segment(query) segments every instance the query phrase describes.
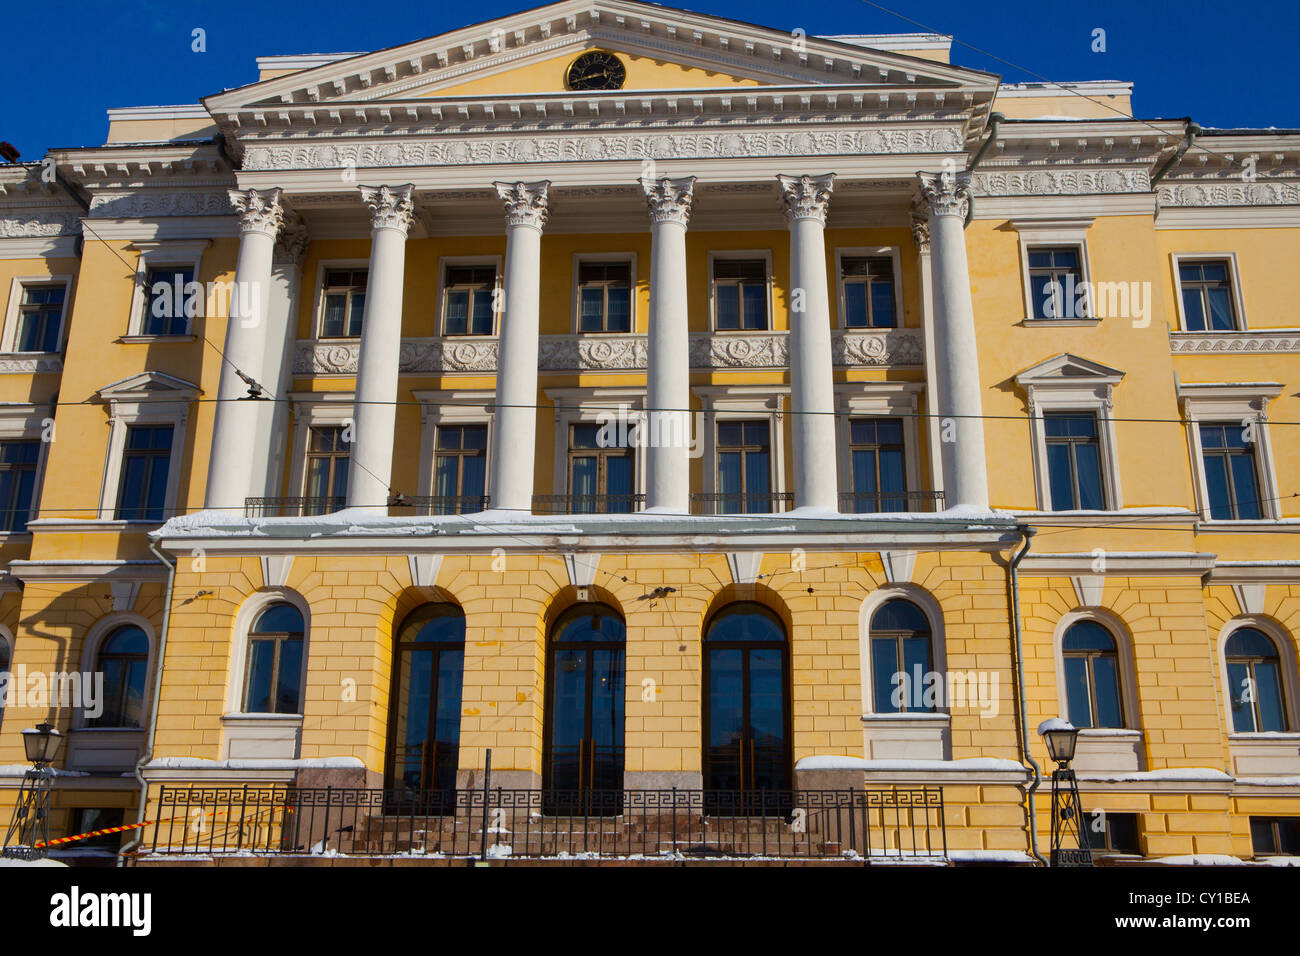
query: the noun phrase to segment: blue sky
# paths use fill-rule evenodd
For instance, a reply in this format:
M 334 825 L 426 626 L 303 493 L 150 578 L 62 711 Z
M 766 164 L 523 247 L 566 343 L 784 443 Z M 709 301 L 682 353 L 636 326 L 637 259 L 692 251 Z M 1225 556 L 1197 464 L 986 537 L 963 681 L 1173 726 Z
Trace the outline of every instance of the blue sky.
M 473 5 L 391 2 L 367 4 L 329 0 L 287 3 L 276 0 L 138 0 L 109 8 L 81 0 L 58 3 L 8 3 L 1 45 L 8 81 L 0 86 L 0 138 L 16 145 L 26 160 L 36 160 L 50 147 L 93 145 L 105 141 L 108 107 L 192 103 L 202 96 L 254 81 L 256 55 L 369 50 L 391 46 L 534 6 L 531 0 L 479 0 Z M 882 5 L 937 31 L 954 34 L 953 59 L 958 64 L 1001 74 L 1006 81 L 1112 79 L 1135 81 L 1135 111 L 1143 118 L 1190 116 L 1204 126 L 1300 128 L 1300 100 L 1294 52 L 1300 33 L 1300 6 L 1276 2 L 1223 4 L 1197 0 L 1169 3 L 1112 0 L 1078 4 L 1022 0 L 882 0 Z M 829 0 L 800 4 L 767 0 L 683 0 L 690 9 L 809 34 L 914 32 L 920 29 L 861 0 Z M 191 30 L 206 30 L 206 53 L 191 52 Z M 1106 30 L 1106 53 L 1092 52 L 1094 29 Z M 961 45 L 961 41 L 1016 65 L 1019 70 Z

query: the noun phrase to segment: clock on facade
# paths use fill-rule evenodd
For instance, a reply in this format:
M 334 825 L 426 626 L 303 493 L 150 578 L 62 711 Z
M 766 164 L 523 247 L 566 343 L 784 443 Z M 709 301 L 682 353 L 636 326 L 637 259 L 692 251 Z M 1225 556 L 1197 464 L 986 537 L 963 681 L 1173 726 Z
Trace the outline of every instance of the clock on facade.
M 623 63 L 615 54 L 604 51 L 594 50 L 584 53 L 574 60 L 568 69 L 566 76 L 567 87 L 572 90 L 608 90 L 621 89 L 626 79 L 626 69 Z

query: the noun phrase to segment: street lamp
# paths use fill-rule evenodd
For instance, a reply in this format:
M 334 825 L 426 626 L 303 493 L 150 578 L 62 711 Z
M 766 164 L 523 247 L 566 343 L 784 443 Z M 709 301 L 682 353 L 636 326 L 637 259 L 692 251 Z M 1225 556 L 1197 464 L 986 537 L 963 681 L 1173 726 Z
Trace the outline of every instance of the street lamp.
M 56 755 L 62 740 L 62 734 L 50 723 L 42 723 L 33 728 L 23 729 L 22 734 L 26 756 L 34 766 L 25 773 L 0 856 L 30 860 L 46 857 L 49 840 L 49 809 L 53 771 L 50 766 Z
M 1057 717 L 1042 721 L 1037 732 L 1043 737 L 1049 756 L 1057 765 L 1052 774 L 1051 841 L 1050 865 L 1054 867 L 1063 866 L 1092 866 L 1092 860 L 1089 845 L 1083 830 L 1081 801 L 1074 772 L 1069 763 L 1074 759 L 1079 731 L 1065 719 Z M 1074 847 L 1064 846 L 1068 834 L 1073 834 Z

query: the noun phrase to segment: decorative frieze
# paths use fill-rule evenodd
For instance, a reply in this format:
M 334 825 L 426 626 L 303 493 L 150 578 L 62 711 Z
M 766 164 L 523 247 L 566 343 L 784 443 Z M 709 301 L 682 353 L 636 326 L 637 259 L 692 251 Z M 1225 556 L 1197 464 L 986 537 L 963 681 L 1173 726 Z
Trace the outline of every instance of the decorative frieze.
M 1185 182 L 1163 183 L 1157 189 L 1159 205 L 1163 208 L 1190 207 L 1219 207 L 1275 205 L 1300 205 L 1300 184 L 1293 182 Z
M 90 202 L 90 217 L 124 219 L 181 216 L 230 216 L 232 211 L 229 189 L 169 189 L 140 187 L 131 190 L 96 191 Z
M 1147 169 L 1117 169 L 1085 170 L 1075 169 L 1047 170 L 1026 171 L 979 171 L 971 174 L 971 189 L 976 196 L 1080 195 L 1091 194 L 1142 193 L 1152 189 Z
M 51 372 L 61 372 L 63 368 L 62 358 L 55 355 L 46 356 L 9 354 L 0 356 L 0 374 L 29 374 Z
M 641 371 L 647 369 L 647 342 L 644 335 L 547 335 L 540 338 L 538 364 L 543 371 Z M 787 332 L 762 333 L 698 334 L 690 336 L 690 365 L 699 369 L 750 369 L 785 368 L 788 364 Z M 407 339 L 401 345 L 399 369 L 402 373 L 495 373 L 497 366 L 498 344 L 495 338 L 476 339 Z M 833 362 L 840 367 L 921 366 L 924 358 L 922 334 L 915 329 L 870 332 L 838 331 L 832 334 Z M 356 375 L 360 343 L 302 342 L 298 346 L 293 373 Z
M 46 238 L 79 234 L 81 213 L 73 209 L 39 208 L 7 208 L 0 212 L 0 238 Z
M 1284 330 L 1254 330 L 1230 332 L 1170 332 L 1170 351 L 1176 354 L 1191 353 L 1197 354 L 1218 353 L 1300 353 L 1300 330 L 1288 329 Z

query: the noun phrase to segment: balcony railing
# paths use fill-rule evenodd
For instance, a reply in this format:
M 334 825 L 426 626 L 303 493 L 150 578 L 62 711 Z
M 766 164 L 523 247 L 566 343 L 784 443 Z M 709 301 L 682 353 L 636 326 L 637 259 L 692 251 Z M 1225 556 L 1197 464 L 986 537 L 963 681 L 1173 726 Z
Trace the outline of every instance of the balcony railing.
M 935 512 L 942 509 L 944 497 L 943 491 L 909 491 L 907 492 L 841 493 L 839 497 L 839 505 L 841 513 Z
M 673 861 L 821 859 L 862 863 L 944 861 L 947 855 L 942 787 L 778 791 L 632 790 L 533 790 L 490 788 L 431 793 L 429 799 L 414 799 L 409 791 L 245 785 L 241 787 L 173 787 L 160 785 L 150 800 L 154 822 L 144 839 L 142 853 L 167 858 L 228 855 L 282 857 L 332 856 L 515 859 L 669 860 Z
M 690 494 L 691 513 L 699 515 L 771 514 L 789 510 L 793 503 L 793 494 L 788 492 L 766 492 L 762 493 L 706 493 Z
M 645 494 L 612 494 L 608 495 L 533 495 L 533 513 L 546 515 L 551 514 L 627 514 L 642 510 L 645 502 Z
M 273 498 L 251 497 L 245 499 L 245 517 L 304 517 L 328 514 L 346 508 L 346 499 L 341 497 L 283 497 Z M 488 510 L 489 496 L 399 496 L 392 496 L 386 504 L 391 515 L 413 515 L 418 516 L 468 514 Z
M 471 514 L 487 510 L 489 506 L 489 499 L 488 495 L 470 496 L 407 496 L 400 495 L 390 498 L 388 503 L 390 516 L 404 515 L 427 516 Z
M 262 517 L 297 517 L 323 515 L 340 510 L 346 506 L 346 499 L 342 497 L 329 496 L 325 497 L 250 497 L 245 499 L 245 517 L 253 518 Z

